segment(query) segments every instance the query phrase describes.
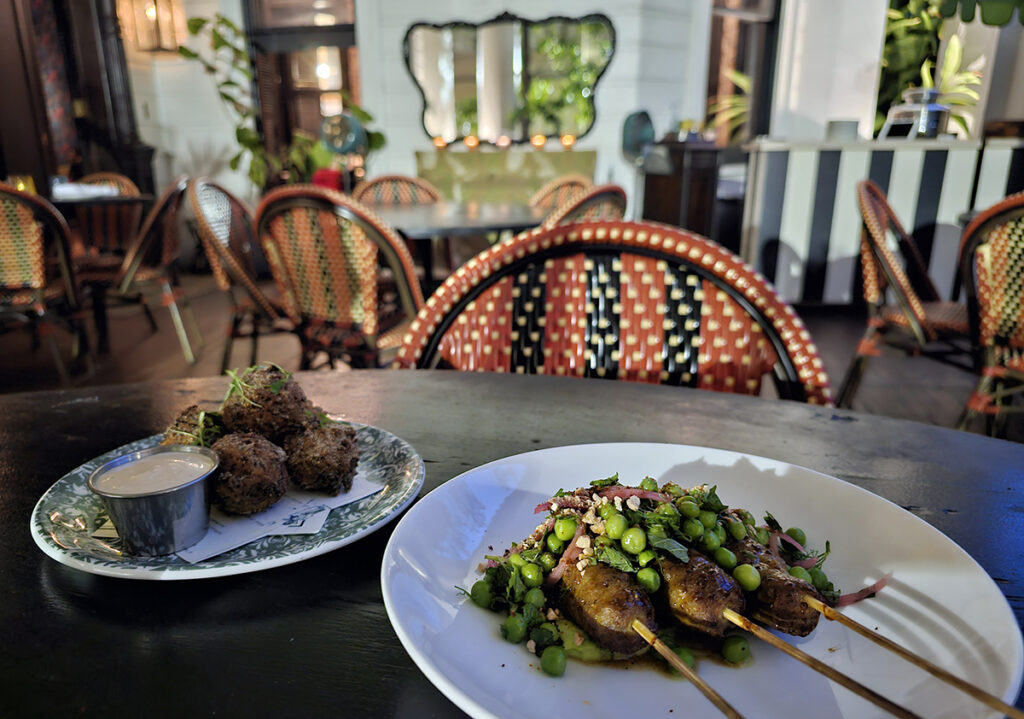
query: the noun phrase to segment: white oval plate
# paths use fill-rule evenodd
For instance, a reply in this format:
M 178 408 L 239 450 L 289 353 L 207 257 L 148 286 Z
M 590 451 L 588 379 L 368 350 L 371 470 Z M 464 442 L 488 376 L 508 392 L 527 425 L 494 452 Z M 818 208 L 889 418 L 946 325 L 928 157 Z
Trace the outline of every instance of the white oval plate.
M 678 445 L 626 443 L 561 447 L 509 457 L 466 472 L 429 493 L 398 523 L 385 552 L 382 568 L 383 599 L 392 623 L 406 650 L 432 683 L 458 706 L 475 717 L 676 717 L 716 719 L 722 715 L 688 682 L 651 669 L 588 665 L 570 660 L 565 676 L 555 679 L 541 673 L 537 657 L 501 639 L 498 629 L 502 616 L 477 608 L 455 588 L 472 586 L 485 554 L 494 554 L 529 535 L 542 518 L 532 509 L 560 488 L 571 489 L 618 472 L 624 484 L 637 484 L 646 475 L 685 486 L 715 484 L 724 503 L 760 514 L 770 510 L 784 526 L 802 526 L 814 549 L 831 540 L 832 554 L 824 567 L 838 588 L 855 591 L 891 571 L 894 579 L 878 596 L 843 610 L 850 616 L 1011 703 L 1021 687 L 1022 643 L 1020 630 L 1002 593 L 979 565 L 950 539 L 904 509 L 845 481 L 781 462 L 729 451 Z M 697 665 L 701 675 L 746 717 L 880 717 L 889 715 L 775 649 L 750 638 L 754 662 L 737 670 L 706 659 Z M 786 637 L 793 644 L 924 717 L 995 717 L 991 710 L 836 623 L 823 620 L 807 639 Z
M 91 573 L 125 578 L 155 580 L 181 580 L 240 574 L 292 563 L 337 549 L 375 531 L 395 518 L 417 495 L 425 476 L 424 461 L 407 442 L 385 430 L 357 423 L 349 423 L 356 429 L 360 452 L 357 476 L 384 487 L 380 492 L 333 510 L 318 534 L 267 536 L 207 560 L 191 564 L 175 555 L 152 557 L 114 556 L 88 548 L 69 549 L 57 543 L 50 534 L 53 527 L 48 515 L 56 508 L 66 516 L 83 515 L 92 527 L 92 521 L 103 508 L 100 499 L 88 489 L 87 480 L 92 471 L 103 464 L 124 454 L 157 445 L 163 435 L 154 435 L 120 447 L 79 466 L 57 481 L 39 500 L 32 513 L 30 527 L 34 540 L 44 553 L 61 563 Z

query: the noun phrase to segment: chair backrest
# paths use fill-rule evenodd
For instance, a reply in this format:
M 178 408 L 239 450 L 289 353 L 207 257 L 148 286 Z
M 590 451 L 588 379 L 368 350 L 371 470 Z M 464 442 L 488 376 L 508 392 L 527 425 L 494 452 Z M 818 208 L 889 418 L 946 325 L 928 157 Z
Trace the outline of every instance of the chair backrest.
M 881 189 L 872 180 L 863 180 L 857 184 L 857 193 L 862 222 L 861 262 L 864 298 L 871 312 L 876 312 L 885 302 L 887 288 L 893 293 L 917 341 L 922 344 L 936 337 L 927 320 L 922 302 L 938 301 L 939 295 L 928 275 L 925 264 L 912 237 L 907 233 L 887 201 Z M 889 229 L 894 233 L 906 265 L 905 270 L 889 245 L 887 235 Z M 920 294 L 915 289 L 907 272 L 914 274 Z
M 265 195 L 256 212 L 257 233 L 290 316 L 297 323 L 325 323 L 357 329 L 362 334 L 373 338 L 378 332 L 378 252 L 394 275 L 403 311 L 411 319 L 424 304 L 412 260 L 404 241 L 367 207 L 337 191 L 314 185 L 289 185 L 272 190 Z
M 275 319 L 280 316 L 273 304 L 258 287 L 252 255 L 255 239 L 251 213 L 243 203 L 222 187 L 205 179 L 197 179 L 189 183 L 187 191 L 189 206 L 193 215 L 196 230 L 219 288 L 227 292 L 236 285 L 245 290 L 256 305 L 268 318 Z
M 542 223 L 542 227 L 549 228 L 559 225 L 588 221 L 605 220 L 618 220 L 624 217 L 627 201 L 625 191 L 617 185 L 600 185 L 576 196 L 551 213 Z
M 142 214 L 142 205 L 133 203 L 124 205 L 103 205 L 81 206 L 76 209 L 77 229 L 81 234 L 85 248 L 89 251 L 104 253 L 125 251 L 136 238 Z M 87 175 L 79 179 L 79 183 L 115 187 L 120 195 L 128 197 L 137 197 L 141 194 L 135 183 L 125 175 L 111 172 L 101 172 Z
M 551 180 L 543 186 L 529 200 L 529 206 L 549 211 L 557 209 L 593 187 L 591 180 L 582 174 L 568 174 Z
M 184 175 L 178 177 L 165 189 L 144 220 L 136 239 L 129 248 L 122 263 L 115 285 L 123 293 L 128 291 L 140 267 L 144 266 L 161 267 L 169 267 L 177 260 L 180 252 L 179 213 L 188 185 L 188 177 Z
M 972 322 L 972 336 L 980 346 L 1024 349 L 1024 191 L 1006 198 L 978 215 L 966 228 L 961 243 L 961 270 Z
M 764 374 L 772 373 L 779 397 L 823 404 L 831 403 L 828 377 L 803 323 L 764 278 L 720 245 L 678 228 L 645 222 L 599 221 L 530 230 L 490 248 L 460 267 L 429 299 L 405 338 L 397 359 L 399 367 L 437 367 L 445 362 L 460 370 L 501 371 L 632 380 L 758 395 Z
M 60 278 L 64 297 L 71 309 L 80 307 L 78 291 L 70 258 L 70 232 L 64 217 L 46 200 L 36 195 L 20 191 L 6 184 L 0 184 L 0 305 L 9 303 L 28 292 L 32 302 L 41 307 L 45 305 L 44 289 L 56 278 Z
M 440 192 L 428 181 L 415 177 L 396 175 L 388 175 L 375 178 L 360 184 L 353 191 L 352 195 L 357 201 L 366 205 L 396 205 L 429 204 L 439 202 L 442 198 Z

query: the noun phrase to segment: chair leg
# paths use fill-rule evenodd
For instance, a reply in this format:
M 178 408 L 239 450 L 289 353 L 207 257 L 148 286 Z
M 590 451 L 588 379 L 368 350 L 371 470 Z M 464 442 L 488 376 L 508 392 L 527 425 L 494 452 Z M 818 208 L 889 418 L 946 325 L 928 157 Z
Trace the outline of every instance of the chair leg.
M 95 283 L 91 284 L 90 295 L 92 304 L 94 321 L 97 333 L 97 348 L 100 353 L 105 354 L 110 353 L 109 331 L 106 304 L 106 291 L 102 284 Z
M 992 381 L 990 377 L 982 375 L 967 401 L 959 417 L 956 425 L 956 429 L 961 430 L 965 430 L 970 420 L 980 412 L 984 412 L 984 407 L 990 402 L 989 395 Z M 988 419 L 985 424 L 989 424 Z
M 163 286 L 163 302 L 167 305 L 180 344 L 187 363 L 192 364 L 196 363 L 196 358 L 192 350 L 182 319 L 177 302 L 175 300 L 173 290 L 166 281 Z
M 41 338 L 45 338 L 45 341 L 51 352 L 53 359 L 60 381 L 63 386 L 70 386 L 70 376 L 61 355 L 56 339 L 53 325 L 46 321 L 38 323 L 38 330 Z
M 158 331 L 158 327 L 153 313 L 144 295 L 139 294 L 139 303 L 142 307 L 144 313 L 150 326 L 152 332 L 154 333 Z
M 229 366 L 234 338 L 237 337 L 242 318 L 238 313 L 235 313 L 232 320 L 232 323 L 227 334 L 227 339 L 223 355 L 220 373 L 224 374 L 227 370 Z
M 858 344 L 855 354 L 845 374 L 837 396 L 836 404 L 838 408 L 850 408 L 866 370 L 867 364 L 870 357 L 880 355 L 880 349 L 877 343 L 878 337 L 878 330 L 870 325 L 866 330 L 864 335 Z
M 251 349 L 249 366 L 254 366 L 257 364 L 258 346 L 258 342 L 260 334 L 260 330 L 259 323 L 254 316 L 253 320 L 251 340 Z

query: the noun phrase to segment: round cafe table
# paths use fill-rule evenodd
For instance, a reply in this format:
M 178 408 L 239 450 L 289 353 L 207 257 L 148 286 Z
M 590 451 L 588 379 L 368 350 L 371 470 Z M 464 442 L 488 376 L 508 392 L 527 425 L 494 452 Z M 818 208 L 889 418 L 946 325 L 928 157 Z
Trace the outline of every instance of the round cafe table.
M 27 525 L 34 504 L 53 482 L 77 465 L 124 443 L 161 431 L 178 411 L 193 402 L 219 403 L 227 383 L 222 377 L 0 396 L 0 517 L 0 716 L 289 717 L 293 716 L 444 717 L 461 714 L 414 665 L 392 630 L 381 597 L 379 564 L 394 523 L 344 548 L 290 565 L 234 576 L 178 582 L 130 581 L 84 573 L 48 558 L 35 546 Z M 297 376 L 310 398 L 332 413 L 387 429 L 411 443 L 427 463 L 423 495 L 461 472 L 498 458 L 535 449 L 590 442 L 646 441 L 704 445 L 770 457 L 843 478 L 909 509 L 957 542 L 983 566 L 1004 592 L 1019 622 L 1024 618 L 1024 568 L 1019 547 L 1024 531 L 1024 446 L 927 425 L 793 403 L 631 383 L 546 377 L 446 372 L 369 370 L 346 373 L 302 373 Z

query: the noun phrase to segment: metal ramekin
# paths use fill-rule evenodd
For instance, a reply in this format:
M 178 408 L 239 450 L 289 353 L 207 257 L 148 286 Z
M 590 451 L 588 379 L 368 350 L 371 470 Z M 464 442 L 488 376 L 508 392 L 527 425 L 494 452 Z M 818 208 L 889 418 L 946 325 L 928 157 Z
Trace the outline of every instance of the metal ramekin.
M 193 545 L 205 536 L 209 522 L 209 509 L 208 480 L 216 471 L 219 465 L 217 454 L 209 448 L 183 445 L 168 445 L 155 447 L 126 454 L 101 466 L 89 476 L 88 487 L 101 498 L 120 537 L 124 551 L 133 555 L 150 556 L 170 554 Z M 104 492 L 96 488 L 95 481 L 113 469 L 155 454 L 167 452 L 201 454 L 214 461 L 213 467 L 206 473 L 184 484 L 147 494 L 127 495 Z

